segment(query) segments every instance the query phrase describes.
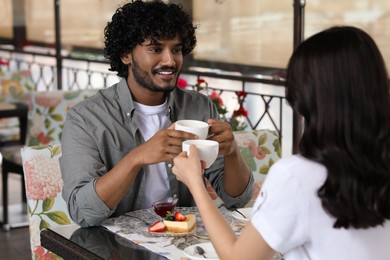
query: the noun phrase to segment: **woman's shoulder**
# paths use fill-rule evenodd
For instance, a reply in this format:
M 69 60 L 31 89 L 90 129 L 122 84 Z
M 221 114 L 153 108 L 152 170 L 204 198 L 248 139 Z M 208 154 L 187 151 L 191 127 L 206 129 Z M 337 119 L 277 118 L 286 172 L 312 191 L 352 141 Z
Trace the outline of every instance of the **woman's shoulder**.
M 312 160 L 306 158 L 300 155 L 292 155 L 290 156 L 283 157 L 274 164 L 271 168 L 268 174 L 277 178 L 285 178 L 294 179 L 300 182 L 308 182 L 311 180 L 317 183 L 318 182 L 323 183 L 326 177 L 327 173 L 326 167 L 319 163 Z

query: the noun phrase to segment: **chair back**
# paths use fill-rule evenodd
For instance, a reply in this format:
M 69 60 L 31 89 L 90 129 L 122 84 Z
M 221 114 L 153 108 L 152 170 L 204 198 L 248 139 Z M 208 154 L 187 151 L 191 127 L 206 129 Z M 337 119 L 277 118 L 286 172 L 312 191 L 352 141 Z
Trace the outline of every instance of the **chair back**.
M 254 184 L 254 194 L 251 201 L 247 205 L 247 207 L 252 206 L 258 195 L 262 184 L 270 168 L 275 162 L 281 158 L 281 147 L 278 132 L 267 129 L 259 129 L 261 130 L 243 131 L 234 131 L 233 133 L 241 154 L 252 173 L 255 181 Z M 206 183 L 209 194 L 216 204 L 222 203 L 209 183 Z
M 71 91 L 55 90 L 40 92 L 35 92 L 31 99 L 31 109 L 29 117 L 29 124 L 27 138 L 27 146 L 46 145 L 60 143 L 62 135 L 62 131 L 67 112 L 71 107 L 79 102 L 84 100 L 93 95 L 99 90 L 97 89 L 84 89 L 82 90 L 73 90 Z
M 32 251 L 32 259 L 54 258 L 49 255 L 54 254 L 41 247 L 40 238 L 40 233 L 44 228 L 52 227 L 74 223 L 69 216 L 66 203 L 62 197 L 63 182 L 60 170 L 59 161 L 61 154 L 61 144 L 25 147 L 21 151 L 27 200 L 31 249 Z

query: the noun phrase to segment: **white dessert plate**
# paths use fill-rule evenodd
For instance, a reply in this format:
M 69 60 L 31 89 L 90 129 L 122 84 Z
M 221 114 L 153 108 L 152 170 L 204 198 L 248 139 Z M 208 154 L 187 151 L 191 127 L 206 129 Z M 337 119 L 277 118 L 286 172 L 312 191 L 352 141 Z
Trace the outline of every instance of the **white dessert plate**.
M 232 216 L 236 219 L 242 222 L 246 222 L 250 220 L 251 219 L 252 211 L 253 208 L 238 208 L 232 212 Z
M 196 244 L 189 246 L 184 249 L 184 252 L 190 259 L 195 260 L 202 260 L 206 259 L 211 260 L 217 260 L 219 259 L 217 254 L 211 242 L 207 242 L 209 243 L 202 243 Z M 204 256 L 205 254 L 206 258 L 201 255 L 195 251 L 196 246 L 197 246 L 201 247 L 204 251 Z

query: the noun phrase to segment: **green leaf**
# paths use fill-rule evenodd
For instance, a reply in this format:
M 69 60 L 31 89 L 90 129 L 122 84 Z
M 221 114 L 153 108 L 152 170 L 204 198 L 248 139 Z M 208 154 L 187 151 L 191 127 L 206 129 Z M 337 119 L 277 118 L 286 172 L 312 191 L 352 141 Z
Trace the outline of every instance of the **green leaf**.
M 47 135 L 49 136 L 53 134 L 56 130 L 56 128 L 52 128 L 48 130 Z
M 35 150 L 40 150 L 47 149 L 47 146 L 45 145 L 36 145 L 32 148 Z
M 45 118 L 44 122 L 46 130 L 47 129 L 49 129 L 51 125 L 51 123 L 49 119 L 47 118 Z
M 68 100 L 73 99 L 74 99 L 80 95 L 81 91 L 71 91 L 67 92 L 64 92 L 64 99 Z
M 54 120 L 58 122 L 62 122 L 63 120 L 63 116 L 60 114 L 50 114 L 50 117 Z
M 50 224 L 44 220 L 42 219 L 39 226 L 39 228 L 42 232 L 42 230 L 50 227 Z
M 30 146 L 36 146 L 40 144 L 39 140 L 35 137 L 31 136 L 30 136 L 28 144 Z
M 35 90 L 35 86 L 31 84 L 27 83 L 25 83 L 25 88 L 30 91 L 31 91 Z
M 273 142 L 273 147 L 274 145 L 275 150 L 280 158 L 281 156 L 281 149 L 279 139 L 275 139 Z
M 260 146 L 265 144 L 267 140 L 267 134 L 265 133 L 261 135 L 258 140 L 258 145 Z
M 37 108 L 36 110 L 36 114 L 41 115 L 43 114 L 41 110 L 42 109 Z
M 53 157 L 61 153 L 61 146 L 55 146 L 53 150 L 52 151 L 52 157 Z
M 263 174 L 267 174 L 268 172 L 270 167 L 266 164 L 264 165 L 262 165 L 259 169 L 259 173 Z
M 245 147 L 239 147 L 241 155 L 243 156 L 244 160 L 251 171 L 256 171 L 256 164 L 253 156 L 249 148 Z
M 267 154 L 270 154 L 272 152 L 265 146 L 261 146 L 262 150 Z
M 55 202 L 54 198 L 49 198 L 45 200 L 44 200 L 42 204 L 42 210 L 45 212 L 49 211 L 53 206 L 54 204 L 54 200 Z
M 51 220 L 60 225 L 64 225 L 69 224 L 71 223 L 67 215 L 62 211 L 55 211 L 47 213 L 46 214 Z

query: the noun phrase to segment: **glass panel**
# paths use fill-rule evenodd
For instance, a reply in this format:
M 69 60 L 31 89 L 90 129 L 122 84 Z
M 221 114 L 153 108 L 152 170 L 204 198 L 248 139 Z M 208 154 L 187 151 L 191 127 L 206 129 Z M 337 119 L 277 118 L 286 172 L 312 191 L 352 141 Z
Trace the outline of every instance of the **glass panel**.
M 38 1 L 25 1 L 26 27 L 27 37 L 26 35 L 28 41 L 43 42 L 43 43 L 54 44 L 55 40 L 55 34 L 54 30 L 55 26 L 54 13 L 54 0 L 40 0 Z
M 380 49 L 387 65 L 390 74 L 390 1 L 386 0 L 357 0 L 351 1 L 329 0 L 325 1 L 315 0 L 308 0 L 306 4 L 305 13 L 305 37 L 308 37 L 313 34 L 331 26 L 336 25 L 350 25 L 361 28 L 373 37 Z
M 288 58 L 291 54 L 293 46 L 293 7 L 291 1 L 274 1 L 270 0 L 266 1 L 250 0 L 217 0 L 211 1 L 197 0 L 193 0 L 193 15 L 194 19 L 199 26 L 197 31 L 198 43 L 194 55 L 195 59 L 213 61 L 227 62 L 231 63 L 262 66 L 277 67 L 286 67 Z
M 110 21 L 113 14 L 118 6 L 123 4 L 124 1 L 102 0 L 69 0 L 65 1 L 62 1 L 61 10 L 62 41 L 65 46 L 74 45 L 74 46 L 89 47 L 101 49 L 103 48 L 103 31 L 108 21 Z
M 12 1 L 13 0 L 2 0 L 1 2 L 0 15 L 1 19 L 0 20 L 0 36 L 1 38 L 5 38 L 12 39 L 13 37 L 13 27 L 12 29 L 13 23 L 13 22 Z

